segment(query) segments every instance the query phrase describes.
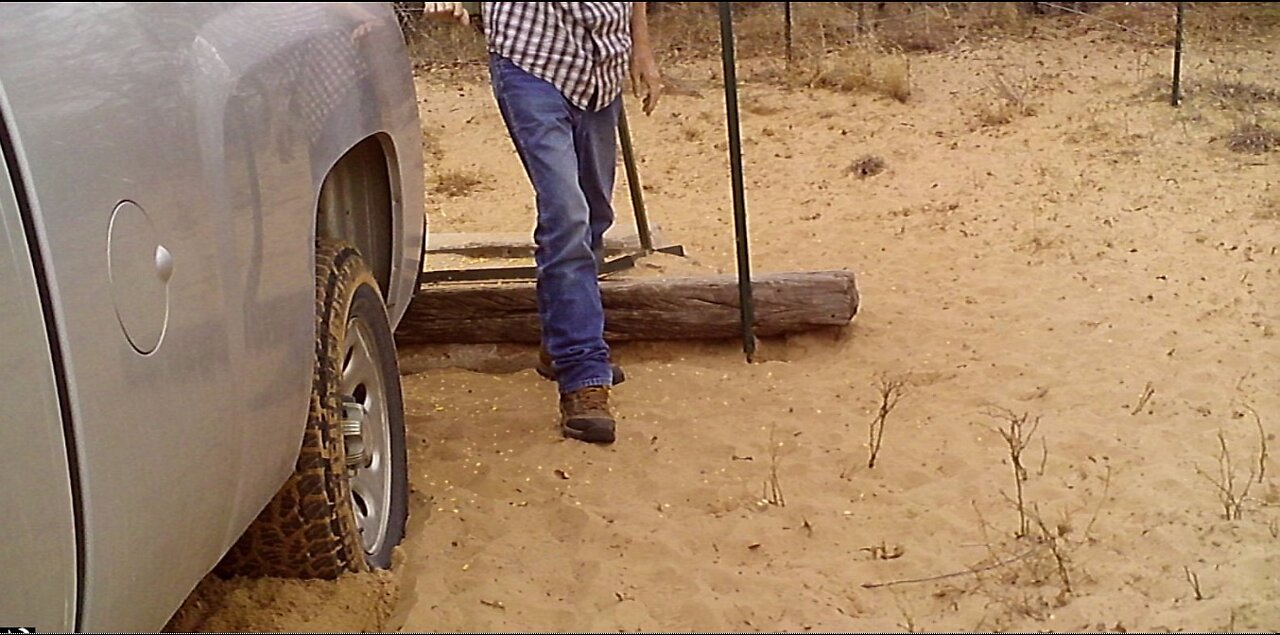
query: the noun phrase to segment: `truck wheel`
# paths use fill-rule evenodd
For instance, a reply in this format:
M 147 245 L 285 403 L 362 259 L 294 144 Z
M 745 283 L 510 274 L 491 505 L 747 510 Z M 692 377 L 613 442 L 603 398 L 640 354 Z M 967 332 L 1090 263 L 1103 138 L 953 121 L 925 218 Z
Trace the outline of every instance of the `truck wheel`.
M 393 550 L 405 533 L 408 488 L 403 406 L 394 342 L 377 280 L 356 249 L 345 243 L 320 239 L 316 251 L 316 349 L 310 411 L 295 472 L 219 564 L 219 575 L 236 575 L 334 579 L 344 572 L 389 567 Z

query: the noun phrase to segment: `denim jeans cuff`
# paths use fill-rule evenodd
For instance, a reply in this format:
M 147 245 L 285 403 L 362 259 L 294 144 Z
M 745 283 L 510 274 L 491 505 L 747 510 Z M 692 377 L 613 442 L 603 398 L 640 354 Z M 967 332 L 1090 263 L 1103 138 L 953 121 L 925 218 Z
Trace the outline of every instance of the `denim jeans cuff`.
M 560 386 L 560 394 L 567 394 L 575 392 L 584 388 L 593 387 L 607 387 L 612 385 L 613 381 L 611 377 L 606 378 L 592 378 L 579 381 L 572 384 Z

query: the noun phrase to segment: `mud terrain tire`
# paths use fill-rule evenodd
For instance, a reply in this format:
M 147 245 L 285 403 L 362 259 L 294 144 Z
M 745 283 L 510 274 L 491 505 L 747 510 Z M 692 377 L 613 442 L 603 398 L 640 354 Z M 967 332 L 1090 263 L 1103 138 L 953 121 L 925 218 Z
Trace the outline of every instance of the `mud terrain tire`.
M 407 478 L 402 397 L 393 339 L 376 279 L 355 248 L 345 243 L 321 239 L 316 247 L 316 348 L 310 411 L 294 473 L 219 564 L 216 572 L 223 577 L 241 576 L 333 579 L 344 573 L 390 566 L 392 550 L 402 539 L 407 518 Z M 376 523 L 383 535 L 368 552 L 357 516 L 367 509 L 353 499 L 344 428 L 344 400 L 342 378 L 348 357 L 348 330 L 354 328 L 359 320 L 379 379 L 386 416 L 386 435 L 379 458 L 383 469 L 390 470 L 390 482 L 378 513 L 387 515 L 386 524 Z

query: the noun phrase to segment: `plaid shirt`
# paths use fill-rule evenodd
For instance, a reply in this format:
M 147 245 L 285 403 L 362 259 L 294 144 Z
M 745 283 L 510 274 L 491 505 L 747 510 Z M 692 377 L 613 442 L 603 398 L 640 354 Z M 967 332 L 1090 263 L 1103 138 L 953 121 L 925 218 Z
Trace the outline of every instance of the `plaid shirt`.
M 575 106 L 584 110 L 598 111 L 609 105 L 622 91 L 622 82 L 627 70 L 632 45 L 630 24 L 632 9 L 631 2 L 483 2 L 483 19 L 489 51 L 507 59 L 525 71 L 552 84 Z

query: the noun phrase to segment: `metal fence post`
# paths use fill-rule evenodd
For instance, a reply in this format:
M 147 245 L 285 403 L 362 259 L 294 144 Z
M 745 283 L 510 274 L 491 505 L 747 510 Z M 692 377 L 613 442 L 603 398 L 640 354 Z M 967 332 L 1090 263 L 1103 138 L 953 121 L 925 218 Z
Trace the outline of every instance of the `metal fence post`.
M 740 314 L 743 346 L 748 362 L 753 361 L 756 350 L 756 341 L 753 329 L 754 317 L 745 198 L 745 188 L 743 174 L 733 29 L 731 2 L 719 2 L 723 66 L 733 202 L 739 287 Z
M 792 2 L 783 2 L 784 14 L 785 44 L 785 50 L 786 60 L 789 64 L 793 58 L 792 48 L 793 50 L 792 21 Z
M 1176 26 L 1171 97 L 1171 105 L 1175 107 L 1180 106 L 1181 98 L 1181 73 L 1183 52 L 1184 30 L 1184 8 L 1185 2 L 1176 2 Z

